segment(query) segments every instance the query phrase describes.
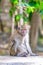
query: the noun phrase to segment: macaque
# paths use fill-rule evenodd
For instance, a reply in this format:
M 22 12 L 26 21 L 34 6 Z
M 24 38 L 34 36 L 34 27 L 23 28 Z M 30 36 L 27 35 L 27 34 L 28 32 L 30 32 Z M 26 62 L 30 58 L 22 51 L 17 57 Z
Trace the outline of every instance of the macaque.
M 29 34 L 30 26 L 27 24 L 26 23 L 23 27 L 22 29 L 21 27 L 21 31 L 15 35 L 14 34 L 13 46 L 12 46 L 10 55 L 13 55 L 19 57 L 26 57 L 31 55 L 35 56 L 33 55 L 37 55 L 33 53 L 30 46 L 29 39 Z M 17 34 L 18 34 L 18 35 L 17 36 Z

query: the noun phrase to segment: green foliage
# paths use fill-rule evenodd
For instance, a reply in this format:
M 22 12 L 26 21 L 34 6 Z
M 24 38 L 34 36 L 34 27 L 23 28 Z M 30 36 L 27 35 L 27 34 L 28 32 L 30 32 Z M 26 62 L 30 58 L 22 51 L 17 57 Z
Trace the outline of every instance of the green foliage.
M 31 20 L 32 14 L 35 10 L 35 7 L 28 6 L 27 8 L 26 6 L 25 13 L 29 14 L 29 16 L 27 17 L 23 16 L 25 17 L 23 18 L 25 23 L 26 20 L 27 22 Z
M 1 3 L 1 0 L 0 1 Z
M 10 0 L 12 6 L 11 7 L 9 12 L 10 14 L 10 16 L 12 16 L 14 12 L 15 12 L 17 8 L 16 7 L 18 4 L 18 8 L 21 4 L 21 6 L 25 6 L 25 10 L 24 8 L 25 13 L 29 14 L 29 16 L 28 17 L 24 16 L 23 17 L 24 22 L 27 21 L 28 23 L 28 20 L 31 20 L 32 15 L 35 10 L 37 11 L 41 10 L 40 11 L 43 11 L 43 1 L 41 0 L 30 0 L 29 4 L 28 2 L 27 4 L 25 0 L 22 0 L 22 3 L 19 4 L 19 1 L 17 0 Z M 18 14 L 15 16 L 15 20 L 16 22 L 20 20 L 21 16 L 22 15 Z M 41 13 L 42 12 L 40 12 L 40 13 Z
M 43 21 L 43 9 L 42 11 L 40 11 L 41 18 Z
M 24 15 L 23 17 L 24 23 L 27 22 L 28 22 L 28 17 L 27 17 Z
M 32 12 L 33 13 L 35 9 L 34 7 L 30 7 L 30 6 L 26 8 L 26 11 L 28 14 Z
M 10 0 L 11 4 L 16 5 L 18 4 L 18 0 Z
M 43 10 L 43 0 L 30 0 L 29 4 L 31 5 L 29 6 L 33 6 L 37 9 L 35 10 Z
M 2 10 L 0 7 L 0 12 L 1 14 Z
M 27 1 L 26 0 L 22 0 L 23 3 Z
M 11 15 L 11 18 L 14 13 L 16 9 L 17 3 L 18 5 L 18 0 L 10 0 L 11 5 L 12 5 L 9 11 L 10 17 Z
M 15 7 L 11 7 L 9 13 L 11 17 L 12 17 L 12 16 L 16 9 Z
M 39 12 L 41 15 L 42 20 L 43 18 L 43 14 L 42 16 L 43 12 L 43 0 L 30 0 L 29 4 L 30 6 L 35 8 L 35 10 Z M 31 19 L 31 13 L 29 16 L 29 19 Z
M 40 10 L 43 10 L 43 1 L 41 2 L 40 3 Z
M 32 11 L 29 15 L 29 21 L 31 21 L 31 18 L 33 14 Z
M 39 37 L 38 40 L 38 45 L 42 47 L 43 47 L 43 37 Z
M 33 1 L 29 2 L 30 6 L 36 7 L 34 8 L 37 10 L 38 10 L 40 5 L 39 2 L 38 2 L 31 0 Z
M 15 21 L 20 21 L 21 16 L 22 15 L 19 14 L 15 15 Z
M 11 9 L 10 9 L 9 14 L 12 18 L 13 13 Z

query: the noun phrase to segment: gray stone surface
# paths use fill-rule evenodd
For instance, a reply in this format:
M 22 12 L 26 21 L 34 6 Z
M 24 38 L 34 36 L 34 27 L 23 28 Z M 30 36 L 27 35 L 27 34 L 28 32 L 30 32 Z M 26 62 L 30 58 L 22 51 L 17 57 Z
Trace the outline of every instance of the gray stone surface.
M 0 65 L 31 65 L 31 63 L 0 63 Z

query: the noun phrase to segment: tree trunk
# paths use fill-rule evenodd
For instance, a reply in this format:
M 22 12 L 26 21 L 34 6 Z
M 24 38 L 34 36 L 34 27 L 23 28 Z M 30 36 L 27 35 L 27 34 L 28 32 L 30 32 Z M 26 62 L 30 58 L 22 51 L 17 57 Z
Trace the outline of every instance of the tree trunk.
M 2 21 L 0 18 L 0 29 L 2 33 L 4 31 Z
M 1 17 L 0 15 L 0 31 L 3 32 L 4 31 L 2 22 Z M 0 0 L 0 9 L 2 9 L 2 4 L 3 6 L 2 1 L 2 0 Z
M 38 12 L 34 12 L 31 20 L 31 24 L 30 37 L 31 47 L 33 52 L 35 52 L 36 46 L 37 46 L 38 38 L 38 32 L 40 27 L 41 21 L 42 23 L 41 18 Z
M 13 36 L 14 32 L 14 20 L 15 22 L 14 18 L 14 14 L 13 13 L 12 20 L 12 29 L 11 36 Z
M 14 29 L 15 25 L 15 15 L 17 15 L 18 11 L 17 13 L 17 9 L 14 14 L 13 12 L 12 21 L 12 31 L 11 36 L 13 36 L 14 32 L 14 31 L 15 27 Z
M 24 7 L 20 6 L 20 13 L 22 16 L 23 12 L 23 8 Z M 23 24 L 23 18 L 21 16 L 20 22 L 20 26 L 24 25 Z M 19 4 L 21 4 L 22 0 L 19 0 Z

